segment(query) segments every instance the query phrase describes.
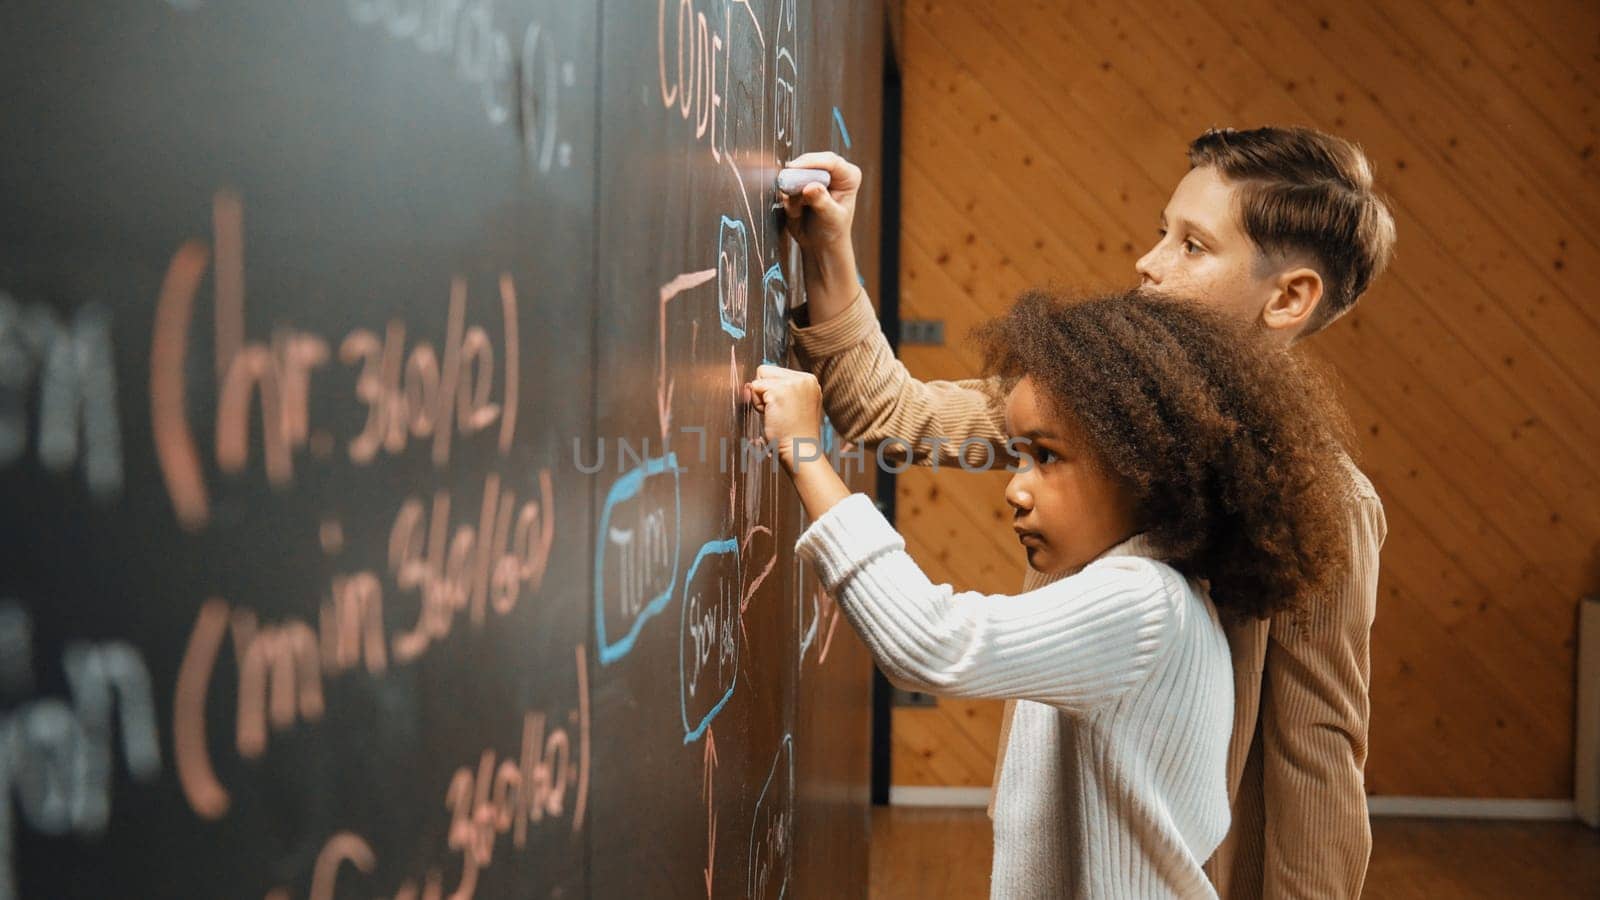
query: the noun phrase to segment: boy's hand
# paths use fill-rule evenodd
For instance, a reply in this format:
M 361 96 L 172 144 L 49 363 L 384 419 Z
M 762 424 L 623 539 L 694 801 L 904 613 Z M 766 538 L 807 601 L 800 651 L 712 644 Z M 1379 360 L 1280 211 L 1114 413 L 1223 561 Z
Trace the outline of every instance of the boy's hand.
M 797 447 L 807 460 L 821 457 L 821 393 L 817 379 L 811 374 L 772 365 L 760 365 L 755 378 L 745 386 L 753 406 L 763 417 L 764 440 L 778 448 L 780 460 L 791 473 L 795 471 Z
M 862 185 L 862 170 L 833 152 L 805 153 L 788 162 L 789 167 L 827 170 L 831 185 L 808 184 L 799 194 L 779 194 L 784 207 L 787 230 L 801 248 L 807 298 L 812 307 L 811 322 L 816 325 L 844 311 L 855 297 L 859 288 L 857 267 L 851 240 L 851 231 L 858 193 Z
M 861 169 L 831 151 L 801 154 L 787 163 L 787 167 L 827 170 L 831 185 L 807 184 L 800 194 L 779 194 L 785 210 L 788 231 L 807 253 L 850 249 L 850 237 L 858 192 L 862 183 Z

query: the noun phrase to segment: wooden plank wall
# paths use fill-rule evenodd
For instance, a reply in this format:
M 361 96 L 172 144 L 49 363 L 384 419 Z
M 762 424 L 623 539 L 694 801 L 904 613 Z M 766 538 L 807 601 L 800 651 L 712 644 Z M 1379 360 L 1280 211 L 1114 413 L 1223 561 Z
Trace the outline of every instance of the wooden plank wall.
M 1600 6 L 1583 0 L 1434 0 L 1430 2 L 1217 0 L 1072 0 L 1068 2 L 906 0 L 900 49 L 905 78 L 901 314 L 946 321 L 947 346 L 904 350 L 910 368 L 925 378 L 968 376 L 980 363 L 960 337 L 1029 284 L 1124 285 L 1155 234 L 1159 210 L 1184 171 L 1184 145 L 1208 125 L 1308 124 L 1355 138 L 1369 150 L 1398 219 L 1398 260 L 1357 310 L 1314 341 L 1342 372 L 1344 396 L 1362 433 L 1362 463 L 1383 496 L 1389 524 L 1373 653 L 1373 724 L 1367 784 L 1373 794 L 1565 798 L 1571 796 L 1576 601 L 1600 579 L 1600 303 L 1596 299 L 1600 262 Z M 912 550 L 934 576 L 960 586 L 1007 592 L 1019 586 L 1024 559 L 1007 531 L 1002 477 L 920 472 L 901 477 L 900 514 Z M 897 785 L 987 785 L 991 777 L 998 706 L 944 701 L 936 708 L 895 711 L 893 777 Z

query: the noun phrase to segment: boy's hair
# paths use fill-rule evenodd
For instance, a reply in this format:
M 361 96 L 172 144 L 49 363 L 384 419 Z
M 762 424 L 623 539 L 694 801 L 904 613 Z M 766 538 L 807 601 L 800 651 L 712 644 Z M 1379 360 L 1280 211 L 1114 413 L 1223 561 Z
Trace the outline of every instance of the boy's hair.
M 1344 139 L 1304 127 L 1264 127 L 1250 130 L 1211 129 L 1196 138 L 1187 149 L 1191 168 L 1213 167 L 1239 190 L 1239 213 L 1244 230 L 1264 256 L 1280 258 L 1302 253 L 1310 257 L 1323 279 L 1324 293 L 1301 336 L 1312 335 L 1349 310 L 1391 259 L 1396 238 L 1394 220 L 1386 203 L 1373 189 L 1373 167 L 1361 147 Z
M 1030 376 L 1049 410 L 1086 443 L 1091 461 L 1130 490 L 1138 529 L 1146 532 L 1178 571 L 1209 580 L 1217 610 L 1232 618 L 1264 617 L 1318 595 L 1345 566 L 1348 554 L 1341 523 L 1349 480 L 1342 448 L 1350 427 L 1326 379 L 1297 352 L 1274 352 L 1263 345 L 1258 330 L 1198 303 L 1136 291 L 1074 300 L 1046 291 L 1025 292 L 1008 313 L 975 331 L 989 371 L 1010 383 Z

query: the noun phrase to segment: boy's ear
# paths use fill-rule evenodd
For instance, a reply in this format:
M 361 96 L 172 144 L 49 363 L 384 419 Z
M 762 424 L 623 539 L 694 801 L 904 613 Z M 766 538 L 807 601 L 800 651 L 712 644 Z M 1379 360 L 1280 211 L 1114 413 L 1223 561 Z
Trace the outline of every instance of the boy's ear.
M 1323 282 L 1319 272 L 1307 266 L 1287 269 L 1278 275 L 1274 292 L 1262 312 L 1263 324 L 1270 329 L 1294 335 L 1301 332 L 1315 313 L 1323 297 Z

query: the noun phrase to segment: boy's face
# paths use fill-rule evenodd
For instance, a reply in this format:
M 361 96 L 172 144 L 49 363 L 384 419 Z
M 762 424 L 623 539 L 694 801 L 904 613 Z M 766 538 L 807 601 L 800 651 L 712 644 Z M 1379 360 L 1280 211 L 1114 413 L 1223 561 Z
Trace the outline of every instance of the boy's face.
M 1062 423 L 1034 387 L 1031 378 L 1025 378 L 1008 394 L 1005 417 L 1010 435 L 1028 439 L 1032 458 L 1021 463 L 1006 488 L 1006 501 L 1014 509 L 1014 528 L 1027 553 L 1029 566 L 1045 574 L 1073 573 L 1128 536 L 1135 530 L 1131 499 L 1118 481 L 1102 472 L 1071 423 Z
M 1191 169 L 1177 186 L 1161 216 L 1160 240 L 1135 264 L 1144 289 L 1182 296 L 1213 306 L 1246 321 L 1261 322 L 1264 308 L 1278 290 L 1280 273 L 1266 265 L 1261 253 L 1245 232 L 1239 217 L 1235 188 L 1210 166 Z

